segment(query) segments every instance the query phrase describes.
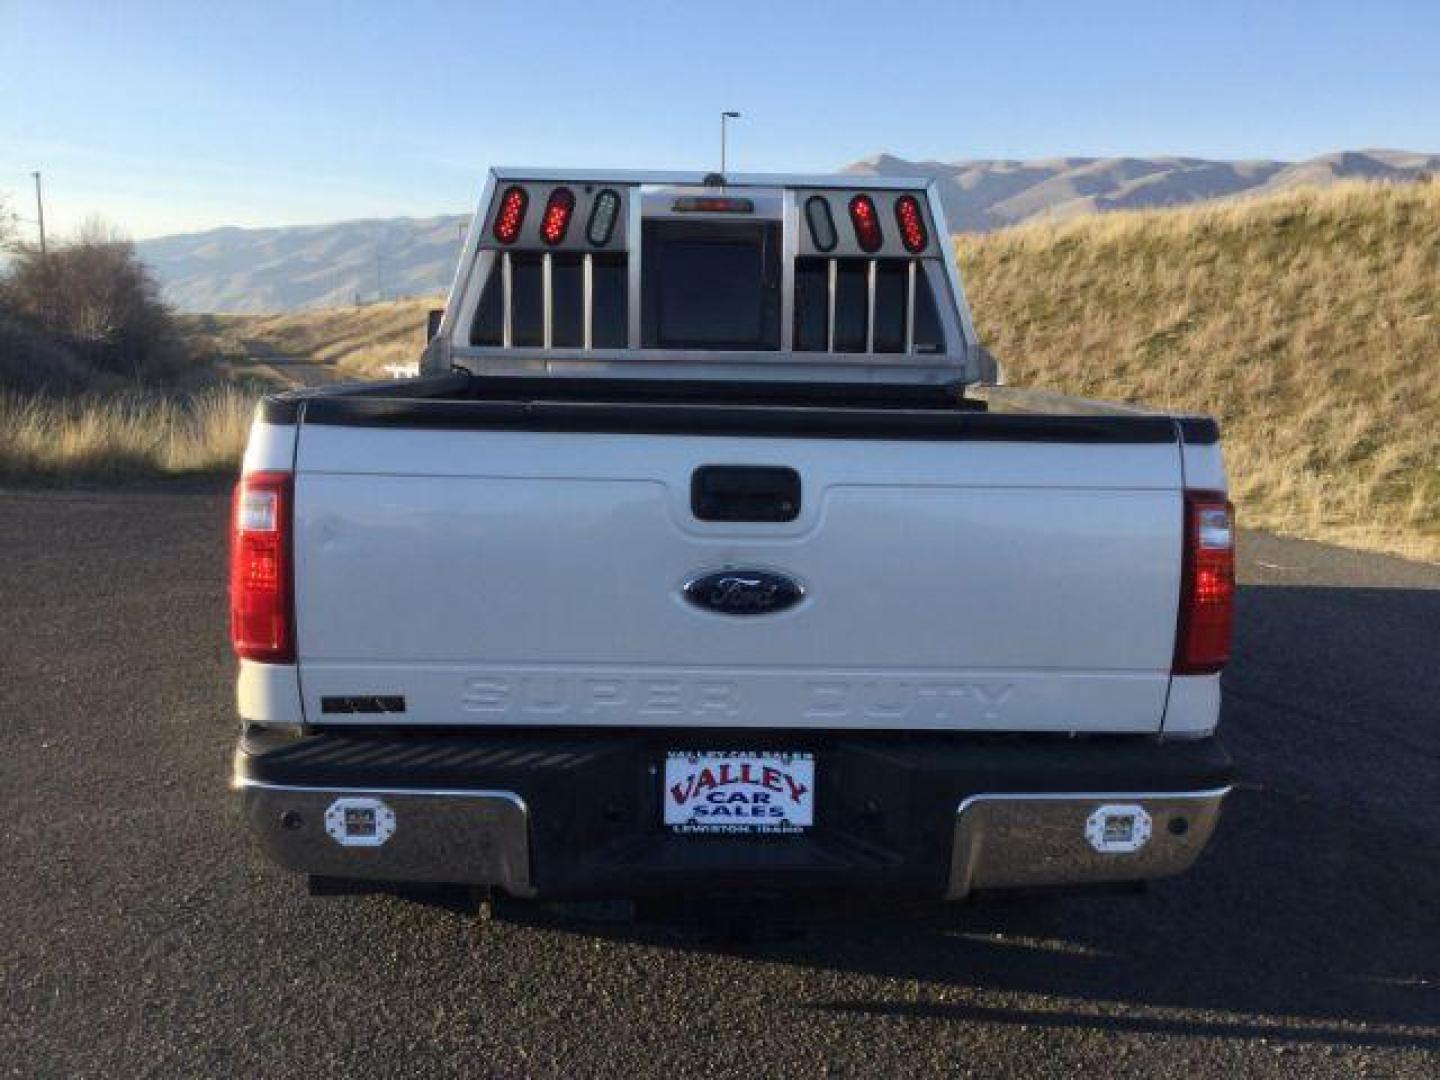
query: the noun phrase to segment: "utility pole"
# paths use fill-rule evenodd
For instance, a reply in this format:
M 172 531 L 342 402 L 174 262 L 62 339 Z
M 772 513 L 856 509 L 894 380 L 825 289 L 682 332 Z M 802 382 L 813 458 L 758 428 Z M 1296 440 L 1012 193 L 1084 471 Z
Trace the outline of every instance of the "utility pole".
M 728 119 L 740 119 L 741 113 L 737 111 L 723 111 L 720 116 L 721 136 L 720 173 L 723 178 L 726 171 L 726 124 Z
M 41 183 L 41 171 L 32 172 L 35 184 L 38 220 L 40 249 L 43 258 L 47 252 L 46 234 L 45 229 L 43 201 Z

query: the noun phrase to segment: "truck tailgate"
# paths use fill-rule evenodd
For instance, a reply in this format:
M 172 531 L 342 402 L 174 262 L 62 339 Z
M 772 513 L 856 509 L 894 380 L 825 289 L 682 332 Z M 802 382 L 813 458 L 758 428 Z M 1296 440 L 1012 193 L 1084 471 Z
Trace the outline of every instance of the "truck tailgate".
M 804 437 L 503 429 L 460 424 L 419 427 L 305 423 L 299 432 L 296 468 L 295 568 L 299 679 L 307 722 L 463 725 L 598 725 L 1114 732 L 1158 732 L 1169 686 L 1180 580 L 1182 509 L 1180 449 L 1173 439 Z M 691 474 L 706 465 L 788 466 L 799 472 L 802 494 L 798 517 L 788 522 L 702 522 L 691 510 Z M 682 587 L 697 574 L 726 568 L 774 570 L 804 586 L 805 598 L 788 610 L 752 617 L 717 614 L 686 602 Z

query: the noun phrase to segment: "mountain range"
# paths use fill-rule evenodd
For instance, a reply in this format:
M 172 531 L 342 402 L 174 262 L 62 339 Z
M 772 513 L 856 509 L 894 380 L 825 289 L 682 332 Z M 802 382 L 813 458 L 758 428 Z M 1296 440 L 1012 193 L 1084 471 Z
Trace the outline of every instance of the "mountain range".
M 353 304 L 376 299 L 439 293 L 449 285 L 468 213 L 432 217 L 355 220 L 308 226 L 252 229 L 224 228 L 139 241 L 136 246 L 174 305 L 188 311 L 274 311 Z M 987 231 L 1040 218 L 1054 218 L 1117 210 L 1177 206 L 1210 200 L 1262 195 L 1305 185 L 1325 186 L 1348 180 L 1404 182 L 1440 172 L 1440 155 L 1390 150 L 1344 151 L 1298 162 L 1267 160 L 1228 161 L 1183 157 L 1073 157 L 1033 160 L 911 161 L 884 153 L 847 166 L 843 171 L 862 175 L 917 176 L 935 180 L 952 231 Z

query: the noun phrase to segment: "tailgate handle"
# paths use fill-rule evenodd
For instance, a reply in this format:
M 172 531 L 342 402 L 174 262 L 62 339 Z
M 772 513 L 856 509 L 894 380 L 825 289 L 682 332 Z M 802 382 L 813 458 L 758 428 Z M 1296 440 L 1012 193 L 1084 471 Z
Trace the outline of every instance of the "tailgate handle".
M 697 519 L 708 521 L 786 522 L 795 520 L 801 508 L 801 480 L 794 468 L 775 466 L 708 465 L 697 468 L 692 475 L 691 492 L 692 512 Z

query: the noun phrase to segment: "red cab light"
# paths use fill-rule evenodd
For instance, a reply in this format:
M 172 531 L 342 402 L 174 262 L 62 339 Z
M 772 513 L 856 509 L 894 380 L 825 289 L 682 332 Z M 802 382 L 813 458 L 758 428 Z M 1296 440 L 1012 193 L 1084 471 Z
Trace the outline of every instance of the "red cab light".
M 730 213 L 751 214 L 755 208 L 753 199 L 743 198 L 707 196 L 684 196 L 675 199 L 672 206 L 674 212 Z
M 282 664 L 295 662 L 292 555 L 292 474 L 285 472 L 258 472 L 243 476 L 235 489 L 232 510 L 230 580 L 231 634 L 233 649 L 243 659 Z
M 868 194 L 858 194 L 850 200 L 848 207 L 857 242 L 862 250 L 869 254 L 879 250 L 883 243 L 883 235 L 874 203 Z
M 513 184 L 504 193 L 493 226 L 493 234 L 496 240 L 503 244 L 512 244 L 518 239 L 528 205 L 528 196 L 524 188 Z
M 563 241 L 568 230 L 576 201 L 573 191 L 566 187 L 557 187 L 550 194 L 541 220 L 540 231 L 541 238 L 547 245 L 554 246 Z
M 913 195 L 903 195 L 895 202 L 895 215 L 903 243 L 907 251 L 913 254 L 918 254 L 924 251 L 928 244 L 928 233 L 919 201 Z
M 1173 669 L 1174 674 L 1206 674 L 1220 671 L 1230 658 L 1235 594 L 1235 552 L 1233 506 L 1218 492 L 1185 492 L 1183 562 L 1176 651 Z

